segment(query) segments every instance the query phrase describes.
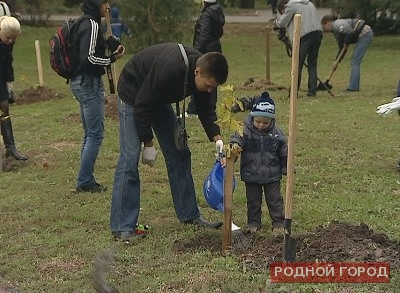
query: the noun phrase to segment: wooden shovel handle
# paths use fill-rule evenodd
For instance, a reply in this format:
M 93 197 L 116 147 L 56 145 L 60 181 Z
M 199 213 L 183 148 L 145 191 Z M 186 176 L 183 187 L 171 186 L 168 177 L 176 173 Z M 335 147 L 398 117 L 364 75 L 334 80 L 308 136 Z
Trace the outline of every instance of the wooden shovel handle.
M 327 83 L 330 80 L 333 75 L 333 74 L 336 70 L 339 63 L 342 59 L 346 53 L 348 48 L 348 44 L 345 44 L 340 53 L 338 57 L 333 64 L 332 68 L 329 75 L 327 79 Z
M 298 79 L 299 57 L 300 38 L 301 24 L 301 15 L 297 13 L 294 17 L 294 32 L 293 37 L 292 58 L 291 81 L 290 101 L 289 124 L 288 147 L 287 170 L 287 184 L 286 188 L 285 211 L 285 219 L 292 219 L 293 185 L 294 187 L 294 162 L 296 127 L 296 110 L 298 86 Z

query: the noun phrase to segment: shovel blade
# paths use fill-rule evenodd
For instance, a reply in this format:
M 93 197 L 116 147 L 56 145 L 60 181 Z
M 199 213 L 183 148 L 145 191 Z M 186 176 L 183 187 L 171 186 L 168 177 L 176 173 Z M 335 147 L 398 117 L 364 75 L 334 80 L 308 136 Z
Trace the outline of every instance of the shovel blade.
M 330 90 L 332 89 L 332 85 L 329 84 L 328 81 L 322 83 L 321 81 L 318 85 L 317 90 L 321 91 Z
M 296 257 L 297 244 L 296 240 L 290 235 L 291 234 L 285 233 L 284 238 L 283 257 L 284 261 L 289 262 L 294 262 Z

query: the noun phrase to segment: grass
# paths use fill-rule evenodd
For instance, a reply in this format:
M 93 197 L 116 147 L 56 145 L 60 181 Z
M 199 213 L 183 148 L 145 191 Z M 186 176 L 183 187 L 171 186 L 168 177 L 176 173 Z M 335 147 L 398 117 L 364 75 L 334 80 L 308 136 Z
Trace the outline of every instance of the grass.
M 21 292 L 93 292 L 91 277 L 93 260 L 99 251 L 111 249 L 117 253 L 117 263 L 108 279 L 122 292 L 395 292 L 400 285 L 398 272 L 392 272 L 392 282 L 386 285 L 288 284 L 273 286 L 267 283 L 268 271 L 243 270 L 243 265 L 234 254 L 224 255 L 201 247 L 178 248 L 184 241 L 199 239 L 221 239 L 221 231 L 206 231 L 179 224 L 174 213 L 165 168 L 161 153 L 155 169 L 140 165 L 142 185 L 142 208 L 140 221 L 152 225 L 152 231 L 148 238 L 132 246 L 115 245 L 109 231 L 110 192 L 98 195 L 75 195 L 68 191 L 74 187 L 78 168 L 82 125 L 70 118 L 78 113 L 78 107 L 63 79 L 54 74 L 47 61 L 47 42 L 54 29 L 23 27 L 23 33 L 14 48 L 15 86 L 17 93 L 38 83 L 34 45 L 34 40 L 39 40 L 41 45 L 45 85 L 62 94 L 67 98 L 12 107 L 14 133 L 18 149 L 31 155 L 27 163 L 18 163 L 16 171 L 1 174 L 0 207 L 2 222 L 0 229 L 0 281 L 18 287 Z M 400 240 L 399 213 L 400 184 L 395 164 L 399 156 L 398 136 L 400 124 L 397 114 L 382 118 L 375 113 L 376 106 L 391 101 L 399 76 L 395 61 L 400 58 L 398 37 L 381 36 L 375 38 L 362 64 L 361 92 L 349 94 L 340 92 L 347 87 L 350 69 L 349 60 L 352 49 L 341 63 L 331 80 L 336 97 L 332 99 L 327 92 L 318 92 L 317 98 L 305 98 L 304 86 L 300 93 L 297 113 L 296 170 L 293 232 L 300 233 L 307 232 L 334 219 L 355 224 L 362 222 L 396 240 Z M 265 77 L 265 25 L 227 24 L 222 43 L 224 52 L 230 63 L 229 83 L 237 86 L 236 97 L 259 94 L 260 90 L 242 90 L 238 88 L 250 77 Z M 193 162 L 193 171 L 201 212 L 208 219 L 221 220 L 222 216 L 208 207 L 201 193 L 203 181 L 213 163 L 213 145 L 208 141 L 197 119 L 189 119 L 188 125 Z M 101 182 L 111 188 L 118 151 L 118 123 L 107 118 L 105 139 L 96 166 L 96 175 Z M 271 80 L 276 84 L 289 86 L 291 63 L 282 44 L 272 35 L 271 42 Z M 322 81 L 327 77 L 337 50 L 335 42 L 331 35 L 325 35 L 320 52 L 318 72 Z M 277 105 L 278 122 L 287 135 L 289 105 L 286 91 L 272 91 L 272 95 Z M 238 181 L 234 201 L 234 220 L 240 226 L 247 224 L 243 182 Z M 128 55 L 118 63 L 119 68 L 129 59 Z M 261 234 L 268 238 L 270 232 L 265 229 Z M 235 114 L 236 119 L 241 119 L 247 114 Z M 269 221 L 264 208 L 264 223 Z M 308 75 L 304 71 L 303 86 Z M 223 133 L 227 140 L 229 133 Z

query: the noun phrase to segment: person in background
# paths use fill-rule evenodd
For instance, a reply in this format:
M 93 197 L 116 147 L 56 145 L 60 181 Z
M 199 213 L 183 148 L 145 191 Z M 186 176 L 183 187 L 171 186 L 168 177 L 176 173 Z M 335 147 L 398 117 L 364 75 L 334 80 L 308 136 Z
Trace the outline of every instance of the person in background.
M 277 17 L 278 0 L 267 0 L 267 5 L 271 5 L 272 13 L 273 16 L 272 19 L 276 19 Z
M 197 20 L 195 26 L 195 32 L 193 42 L 193 48 L 204 54 L 210 52 L 218 52 L 222 53 L 221 43 L 220 40 L 223 35 L 223 29 L 225 22 L 225 16 L 223 10 L 219 5 L 216 0 L 203 0 L 203 8 L 201 14 Z M 188 105 L 185 115 L 197 115 L 197 110 L 195 101 L 193 96 L 192 96 Z M 215 88 L 212 93 L 212 101 L 215 109 L 217 102 L 217 88 Z
M 351 71 L 349 84 L 346 90 L 349 91 L 359 91 L 360 87 L 360 80 L 361 62 L 369 46 L 373 39 L 374 35 L 373 31 L 370 26 L 366 24 L 364 20 L 360 19 L 339 19 L 335 16 L 331 15 L 327 15 L 322 18 L 321 22 L 324 32 L 332 32 L 336 38 L 339 48 L 336 58 L 337 59 L 344 46 L 351 44 L 356 44 L 351 59 Z M 343 59 L 344 55 L 343 55 L 339 62 Z
M 191 164 L 191 153 L 187 145 L 182 149 L 178 149 L 174 141 L 175 130 L 178 123 L 176 114 L 171 104 L 184 100 L 184 82 L 186 68 L 183 55 L 177 43 L 162 43 L 148 47 L 137 53 L 128 61 L 122 70 L 118 83 L 119 135 L 120 153 L 114 177 L 114 185 L 111 202 L 110 227 L 115 240 L 129 243 L 135 239 L 144 237 L 146 233 L 137 230 L 140 207 L 141 188 L 138 165 L 141 151 L 143 164 L 154 166 L 157 156 L 157 152 L 153 141 L 155 133 L 164 156 L 175 212 L 180 222 L 210 228 L 221 228 L 222 222 L 213 223 L 202 219 L 197 203 Z M 183 49 L 188 59 L 188 81 L 186 95 L 194 95 L 200 120 L 209 140 L 214 142 L 217 152 L 221 152 L 223 147 L 219 126 L 215 122 L 217 118 L 211 95 L 215 88 L 226 81 L 228 73 L 228 64 L 226 59 L 220 52 L 211 52 L 204 54 L 187 47 Z
M 274 22 L 275 28 L 280 29 L 286 28 L 290 39 L 293 40 L 293 35 L 294 25 L 293 18 L 295 14 L 301 14 L 301 21 L 300 44 L 299 55 L 298 88 L 300 88 L 302 72 L 302 69 L 307 57 L 308 71 L 308 85 L 307 96 L 315 96 L 317 91 L 318 84 L 317 69 L 317 62 L 322 39 L 323 35 L 320 20 L 315 7 L 311 1 L 307 0 L 290 0 L 284 5 L 285 0 L 278 4 L 280 12 L 282 11 L 281 17 Z
M 230 143 L 239 145 L 242 149 L 240 157 L 240 168 L 241 180 L 245 182 L 247 205 L 247 232 L 254 233 L 260 229 L 262 225 L 262 206 L 263 192 L 272 222 L 272 229 L 278 234 L 282 234 L 284 227 L 283 198 L 280 191 L 282 175 L 286 175 L 287 171 L 287 154 L 288 150 L 285 136 L 276 123 L 275 104 L 268 92 L 263 92 L 260 97 L 256 100 L 249 115 L 244 119 L 243 136 L 236 132 L 231 138 Z
M 6 157 L 13 157 L 18 160 L 26 160 L 29 158 L 17 150 L 15 144 L 9 108 L 10 99 L 13 99 L 13 91 L 14 71 L 12 63 L 13 63 L 13 50 L 14 44 L 21 32 L 20 22 L 14 17 L 5 15 L 0 17 L 0 107 L 1 113 L 0 118 L 1 128 L 1 132 L 6 150 Z
M 131 32 L 129 28 L 125 23 L 121 21 L 120 16 L 120 10 L 116 6 L 112 6 L 110 10 L 110 17 L 111 17 L 110 21 L 111 25 L 112 35 L 118 38 L 122 41 L 122 35 L 123 33 L 127 35 L 129 37 L 131 37 Z M 103 32 L 104 34 L 107 30 L 107 25 L 103 25 Z
M 104 116 L 105 94 L 102 77 L 105 73 L 105 66 L 109 65 L 123 56 L 125 50 L 123 46 L 119 45 L 110 56 L 105 56 L 106 48 L 106 42 L 100 28 L 101 20 L 109 6 L 107 0 L 84 0 L 81 7 L 84 13 L 91 16 L 82 20 L 76 30 L 72 37 L 72 43 L 79 44 L 77 55 L 79 59 L 79 65 L 75 70 L 70 82 L 70 88 L 80 107 L 80 114 L 84 133 L 80 157 L 80 166 L 76 184 L 76 191 L 93 193 L 105 191 L 107 188 L 97 182 L 94 176 L 94 167 L 104 135 Z

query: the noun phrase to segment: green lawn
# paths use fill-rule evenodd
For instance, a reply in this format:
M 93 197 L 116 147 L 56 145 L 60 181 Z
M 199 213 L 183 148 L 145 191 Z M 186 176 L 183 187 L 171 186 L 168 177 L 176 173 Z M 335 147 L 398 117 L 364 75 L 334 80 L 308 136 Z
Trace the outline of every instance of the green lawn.
M 392 271 L 392 282 L 386 285 L 288 284 L 271 286 L 266 284 L 269 272 L 257 270 L 243 270 L 242 263 L 235 254 L 224 255 L 207 249 L 177 250 L 176 243 L 183 240 L 201 238 L 222 240 L 221 231 L 209 231 L 181 225 L 174 214 L 164 163 L 160 152 L 156 168 L 140 166 L 142 185 L 142 208 L 140 222 L 151 224 L 152 230 L 148 238 L 132 246 L 116 245 L 112 240 L 109 230 L 110 195 L 118 152 L 118 125 L 116 120 L 107 119 L 105 138 L 96 166 L 96 175 L 101 182 L 109 187 L 109 192 L 98 195 L 78 195 L 70 193 L 70 188 L 74 188 L 78 168 L 82 129 L 76 118 L 78 107 L 63 79 L 55 75 L 48 63 L 48 40 L 55 28 L 25 28 L 14 49 L 15 87 L 17 94 L 38 83 L 34 41 L 39 39 L 43 63 L 45 86 L 63 95 L 64 99 L 11 107 L 15 138 L 18 149 L 28 154 L 30 158 L 26 163 L 18 163 L 14 171 L 1 174 L 0 197 L 1 224 L 0 229 L 0 283 L 17 287 L 22 292 L 94 292 L 91 279 L 93 260 L 99 251 L 112 248 L 118 259 L 108 279 L 122 292 L 378 292 L 396 292 L 400 286 L 398 271 Z M 293 233 L 305 233 L 334 219 L 354 224 L 363 222 L 376 231 L 387 234 L 391 239 L 400 240 L 399 211 L 400 180 L 395 165 L 400 156 L 399 145 L 400 118 L 396 113 L 383 118 L 375 114 L 376 106 L 392 100 L 399 77 L 398 62 L 400 56 L 398 36 L 381 36 L 375 38 L 362 64 L 361 92 L 351 94 L 343 92 L 349 80 L 351 48 L 331 80 L 336 97 L 332 98 L 327 92 L 319 92 L 315 98 L 305 98 L 304 85 L 300 91 L 297 114 L 296 167 Z M 222 42 L 223 50 L 229 61 L 230 73 L 228 83 L 236 86 L 235 97 L 259 95 L 261 90 L 241 90 L 240 86 L 250 77 L 265 78 L 265 25 L 227 24 Z M 190 118 L 188 124 L 193 162 L 193 171 L 200 209 L 207 219 L 221 220 L 222 216 L 208 207 L 202 194 L 203 180 L 213 164 L 214 145 L 208 142 L 198 120 Z M 290 87 L 291 60 L 287 56 L 283 45 L 274 34 L 271 38 L 271 79 L 274 84 Z M 327 78 L 338 49 L 332 35 L 325 35 L 321 46 L 318 72 L 322 81 Z M 277 106 L 277 120 L 287 135 L 289 106 L 287 91 L 271 91 Z M 246 211 L 243 183 L 238 181 L 234 201 L 234 218 L 239 226 L 246 225 Z M 128 55 L 118 63 L 119 69 L 129 59 Z M 265 229 L 260 235 L 270 238 L 270 232 Z M 306 84 L 307 74 L 304 70 L 302 85 Z M 247 113 L 234 115 L 241 120 Z M 264 220 L 268 223 L 268 214 L 264 210 Z M 231 133 L 224 133 L 226 142 Z

